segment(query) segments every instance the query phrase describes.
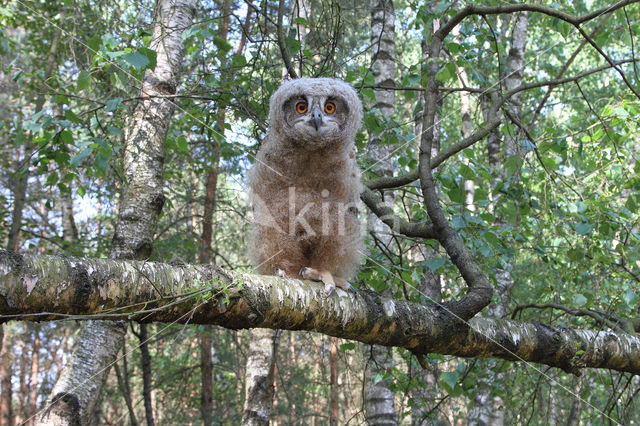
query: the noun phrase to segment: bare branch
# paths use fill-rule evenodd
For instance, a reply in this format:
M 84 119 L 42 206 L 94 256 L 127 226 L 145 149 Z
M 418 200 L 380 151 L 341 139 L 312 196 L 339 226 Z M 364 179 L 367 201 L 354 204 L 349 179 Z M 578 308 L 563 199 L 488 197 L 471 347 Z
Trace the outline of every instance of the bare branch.
M 284 38 L 283 31 L 283 16 L 285 12 L 285 4 L 284 0 L 279 0 L 278 12 L 277 21 L 277 33 L 278 45 L 286 68 L 289 75 L 293 79 L 299 78 L 292 63 L 291 58 L 287 49 Z
M 431 160 L 431 165 L 432 169 L 436 168 L 446 160 L 466 148 L 483 139 L 500 124 L 500 120 L 495 120 L 486 124 L 471 135 L 458 143 L 444 150 L 441 150 L 436 157 Z M 383 177 L 374 179 L 366 183 L 367 187 L 372 190 L 395 188 L 411 183 L 419 178 L 419 170 L 416 169 L 408 174 L 394 177 Z
M 392 231 L 402 234 L 408 237 L 418 237 L 430 239 L 434 239 L 434 231 L 432 225 L 427 223 L 411 223 L 396 215 L 391 208 L 387 205 L 369 189 L 365 188 L 361 195 L 361 199 L 378 218 L 384 223 L 390 227 Z
M 639 319 L 621 320 L 623 319 L 612 319 L 603 314 L 591 310 L 579 309 L 574 309 L 558 304 L 527 304 L 525 305 L 520 305 L 515 308 L 512 314 L 512 318 L 515 318 L 520 311 L 530 308 L 543 309 L 553 309 L 560 310 L 575 316 L 588 316 L 595 320 L 595 321 L 612 329 L 627 333 L 634 333 L 634 322 Z

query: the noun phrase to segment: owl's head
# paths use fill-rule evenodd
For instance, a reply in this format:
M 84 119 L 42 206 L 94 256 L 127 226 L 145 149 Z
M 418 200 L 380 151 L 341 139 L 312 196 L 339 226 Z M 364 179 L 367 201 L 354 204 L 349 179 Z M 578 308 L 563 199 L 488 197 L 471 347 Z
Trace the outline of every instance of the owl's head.
M 270 100 L 270 111 L 269 115 L 270 131 L 274 133 L 278 140 L 284 140 L 297 145 L 301 148 L 314 150 L 338 144 L 349 146 L 353 145 L 355 135 L 360 126 L 362 115 L 362 105 L 354 89 L 348 84 L 342 81 L 330 78 L 301 78 L 286 82 L 275 91 Z

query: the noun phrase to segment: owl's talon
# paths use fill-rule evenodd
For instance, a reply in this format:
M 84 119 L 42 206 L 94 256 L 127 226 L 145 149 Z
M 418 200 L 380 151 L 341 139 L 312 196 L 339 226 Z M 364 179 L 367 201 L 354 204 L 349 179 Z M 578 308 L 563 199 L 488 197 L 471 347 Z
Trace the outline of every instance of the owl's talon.
M 334 291 L 336 287 L 335 285 L 330 283 L 326 283 L 324 289 L 326 299 L 327 298 L 331 296 L 331 295 Z
M 303 267 L 299 270 L 298 275 L 298 276 L 304 279 L 308 279 L 308 275 L 306 275 L 310 272 L 310 268 L 306 267 Z
M 286 276 L 285 272 L 281 269 L 277 267 L 275 267 L 274 270 L 274 274 L 275 276 L 284 277 Z
M 340 277 L 334 277 L 335 282 L 336 286 L 347 292 L 351 291 L 355 293 L 356 291 L 355 287 L 353 286 L 348 282 L 344 279 Z

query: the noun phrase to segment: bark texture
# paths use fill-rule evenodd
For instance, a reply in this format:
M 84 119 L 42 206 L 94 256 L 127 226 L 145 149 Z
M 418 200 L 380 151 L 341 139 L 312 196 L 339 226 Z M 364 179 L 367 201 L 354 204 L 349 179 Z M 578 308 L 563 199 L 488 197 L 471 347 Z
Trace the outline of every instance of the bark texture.
M 156 5 L 154 29 L 150 46 L 157 54 L 157 64 L 155 69 L 146 71 L 140 91 L 141 100 L 135 108 L 127 123 L 124 132 L 125 146 L 123 160 L 123 170 L 125 181 L 120 199 L 118 217 L 109 258 L 114 259 L 146 259 L 150 255 L 158 217 L 164 203 L 162 172 L 163 168 L 165 140 L 174 106 L 174 102 L 161 96 L 176 94 L 183 53 L 182 34 L 191 24 L 195 10 L 195 2 L 191 0 L 160 0 Z M 50 396 L 40 418 L 41 424 L 86 424 L 91 422 L 91 414 L 99 398 L 101 389 L 110 365 L 114 362 L 126 329 L 122 322 L 99 322 L 91 321 L 81 331 L 76 347 L 67 367 L 63 371 Z M 96 347 L 100 355 L 95 357 Z
M 0 386 L 1 390 L 0 395 L 0 423 L 9 426 L 13 425 L 12 388 L 11 383 L 13 359 L 12 347 L 13 345 L 11 332 L 7 326 L 7 324 L 3 324 L 2 345 L 2 349 L 0 352 Z
M 70 246 L 78 237 L 77 229 L 74 218 L 73 202 L 71 190 L 71 186 L 69 183 L 69 190 L 61 194 L 62 201 L 62 205 L 61 209 L 62 215 L 63 239 L 65 246 Z
M 364 348 L 366 361 L 364 398 L 365 416 L 368 423 L 374 425 L 397 425 L 394 403 L 394 393 L 389 389 L 388 382 L 374 379 L 392 367 L 392 352 L 390 348 L 376 345 Z M 371 68 L 375 85 L 382 87 L 395 87 L 396 61 L 395 30 L 395 13 L 392 0 L 371 0 L 371 41 L 374 51 Z M 383 135 L 373 133 L 370 138 L 368 146 L 368 155 L 372 170 L 381 177 L 392 176 L 394 167 L 393 155 L 394 145 L 384 144 Z M 395 90 L 376 90 L 374 107 L 385 117 L 391 118 L 395 111 Z M 390 228 L 372 212 L 369 216 L 369 226 L 376 239 L 388 250 L 392 241 Z M 391 209 L 395 200 L 392 191 L 384 191 L 382 202 Z
M 90 321 L 82 329 L 78 337 L 75 351 L 68 364 L 63 370 L 37 421 L 40 425 L 77 425 L 89 423 L 98 396 L 106 378 L 106 371 L 115 358 L 114 354 L 119 350 L 122 337 L 126 329 L 123 322 L 108 322 Z
M 468 357 L 488 357 L 535 362 L 557 367 L 576 374 L 584 367 L 603 368 L 640 374 L 640 338 L 634 335 L 604 330 L 583 330 L 503 319 L 475 318 L 465 323 L 454 316 L 441 305 L 429 305 L 393 300 L 365 290 L 350 294 L 339 289 L 327 299 L 320 284 L 296 279 L 254 275 L 223 270 L 211 265 L 171 265 L 149 262 L 18 254 L 0 250 L 0 320 L 18 319 L 22 320 L 87 319 L 88 314 L 97 319 L 129 319 L 144 322 L 160 321 L 181 323 L 214 324 L 233 329 L 264 328 L 313 331 L 371 344 L 404 347 L 417 354 L 436 353 Z
M 155 423 L 153 415 L 151 373 L 152 375 L 151 358 L 148 347 L 148 339 L 147 324 L 140 324 L 140 333 L 139 335 L 142 367 L 143 379 L 143 393 L 146 421 L 148 426 L 154 426 Z
M 274 390 L 274 377 L 275 355 L 277 347 L 277 335 L 273 330 L 265 329 L 253 329 L 250 333 L 250 352 L 247 361 L 245 379 L 245 400 L 242 424 L 251 426 L 268 425 L 271 413 Z
M 338 356 L 337 339 L 334 337 L 330 337 L 330 388 L 330 426 L 337 426 L 339 418 L 339 405 L 338 401 L 339 397 L 338 382 Z
M 204 426 L 210 426 L 214 424 L 214 420 L 213 411 L 214 407 L 213 398 L 213 365 L 211 349 L 212 345 L 211 330 L 208 328 L 200 332 L 199 344 L 200 346 L 200 358 L 201 384 L 201 413 Z

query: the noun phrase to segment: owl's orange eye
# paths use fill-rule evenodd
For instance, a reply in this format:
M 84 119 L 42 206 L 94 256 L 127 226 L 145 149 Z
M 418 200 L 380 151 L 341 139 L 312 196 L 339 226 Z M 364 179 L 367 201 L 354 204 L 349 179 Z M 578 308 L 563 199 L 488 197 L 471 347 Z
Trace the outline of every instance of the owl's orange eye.
M 296 104 L 296 111 L 301 114 L 303 114 L 306 112 L 307 112 L 308 107 L 307 102 L 303 101 L 301 101 Z
M 326 103 L 324 108 L 326 113 L 331 114 L 333 114 L 336 110 L 336 105 L 332 102 L 328 102 Z

